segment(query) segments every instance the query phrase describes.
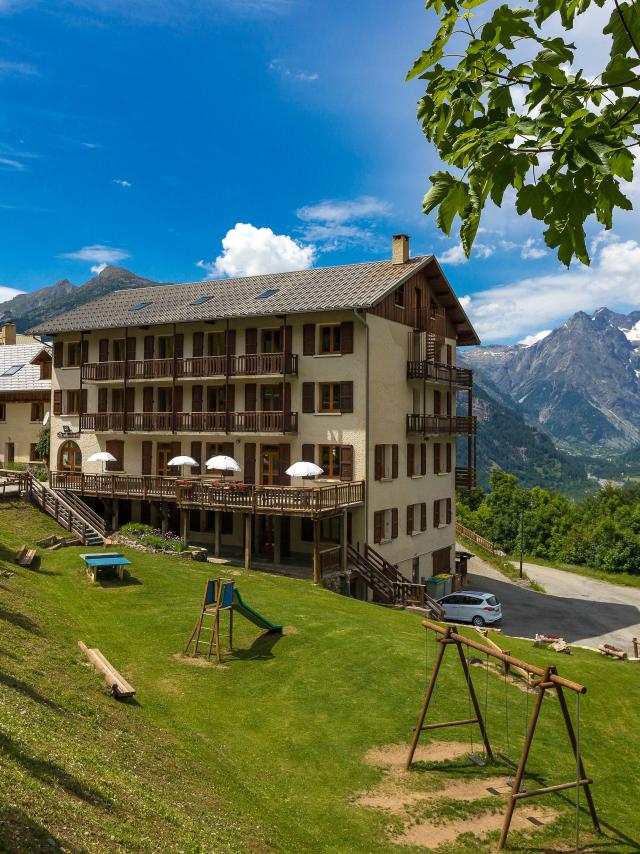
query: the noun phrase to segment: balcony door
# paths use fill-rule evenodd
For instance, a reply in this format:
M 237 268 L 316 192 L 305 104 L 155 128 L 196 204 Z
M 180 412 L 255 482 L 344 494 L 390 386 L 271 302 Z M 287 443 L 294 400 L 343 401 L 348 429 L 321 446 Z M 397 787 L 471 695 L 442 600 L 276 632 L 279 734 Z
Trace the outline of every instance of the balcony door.
M 168 443 L 159 443 L 157 447 L 157 475 L 164 477 L 175 475 L 177 470 L 169 466 L 168 462 L 174 457 L 172 444 Z
M 280 478 L 280 448 L 276 445 L 264 445 L 261 447 L 260 484 L 267 486 L 278 485 Z
M 282 340 L 282 328 L 274 328 L 272 329 L 264 329 L 262 335 L 262 352 L 266 354 L 271 354 L 280 353 L 283 351 Z

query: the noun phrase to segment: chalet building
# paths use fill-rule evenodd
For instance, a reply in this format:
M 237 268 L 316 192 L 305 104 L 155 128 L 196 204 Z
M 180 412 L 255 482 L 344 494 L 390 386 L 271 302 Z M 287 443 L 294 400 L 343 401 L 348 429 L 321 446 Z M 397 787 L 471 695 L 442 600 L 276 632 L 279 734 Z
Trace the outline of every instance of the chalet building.
M 50 409 L 52 360 L 50 347 L 31 337 L 17 334 L 15 324 L 5 323 L 0 330 L 0 454 L 3 464 L 39 462 L 36 446 L 46 416 Z
M 349 565 L 363 578 L 376 561 L 396 568 L 403 578 L 416 581 L 453 567 L 455 539 L 454 490 L 474 483 L 474 431 L 471 372 L 456 367 L 456 347 L 480 342 L 434 256 L 410 257 L 408 236 L 394 236 L 391 260 L 278 274 L 118 291 L 45 322 L 32 331 L 53 336 L 51 486 L 79 494 L 116 525 L 132 519 L 175 530 L 190 542 L 206 545 L 218 556 L 244 554 L 246 563 L 266 559 L 312 566 L 315 577 Z M 218 453 L 235 458 L 241 470 L 234 478 L 205 470 L 204 462 Z M 314 480 L 290 479 L 285 470 L 300 459 L 320 465 L 324 474 Z M 175 471 L 168 462 L 179 454 L 191 456 L 198 465 Z M 109 451 L 117 460 L 105 465 L 86 461 L 99 450 Z M 456 416 L 456 394 L 462 390 L 468 397 L 467 415 Z M 464 467 L 456 467 L 457 440 L 464 442 Z

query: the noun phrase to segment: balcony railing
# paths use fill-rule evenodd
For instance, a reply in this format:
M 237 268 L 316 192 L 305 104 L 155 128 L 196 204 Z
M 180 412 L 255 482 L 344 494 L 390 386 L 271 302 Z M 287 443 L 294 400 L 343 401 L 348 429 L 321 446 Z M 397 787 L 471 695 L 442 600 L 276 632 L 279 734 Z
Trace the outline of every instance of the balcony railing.
M 173 358 L 89 363 L 82 365 L 82 378 L 84 382 L 118 381 L 131 380 L 169 379 L 176 378 L 201 378 L 230 376 L 235 377 L 269 375 L 296 375 L 298 371 L 298 355 L 288 353 L 263 353 L 228 356 L 210 356 L 179 358 L 174 360 Z
M 431 434 L 435 435 L 442 434 L 474 434 L 476 430 L 476 420 L 475 416 L 471 417 L 465 416 L 452 416 L 409 414 L 407 416 L 407 433 L 417 433 L 425 435 Z
M 360 505 L 364 502 L 365 486 L 363 480 L 323 486 L 295 487 L 262 486 L 230 483 L 220 484 L 197 479 L 182 479 L 152 476 L 134 476 L 123 474 L 78 474 L 54 471 L 49 474 L 52 488 L 98 497 L 118 497 L 141 500 L 158 499 L 175 501 L 180 507 L 267 514 L 272 512 L 306 516 L 321 516 L 338 510 Z
M 435 382 L 444 383 L 467 389 L 472 387 L 473 381 L 473 375 L 471 370 L 435 362 L 425 360 L 415 361 L 409 360 L 407 363 L 407 375 L 408 379 L 430 380 Z
M 455 488 L 458 490 L 472 490 L 476 485 L 476 468 L 456 467 L 455 472 Z
M 244 412 L 136 412 L 125 414 L 121 412 L 97 413 L 86 413 L 80 416 L 80 430 L 87 432 L 159 432 L 170 433 L 174 432 L 191 433 L 296 433 L 298 429 L 298 413 L 278 411 L 248 411 Z

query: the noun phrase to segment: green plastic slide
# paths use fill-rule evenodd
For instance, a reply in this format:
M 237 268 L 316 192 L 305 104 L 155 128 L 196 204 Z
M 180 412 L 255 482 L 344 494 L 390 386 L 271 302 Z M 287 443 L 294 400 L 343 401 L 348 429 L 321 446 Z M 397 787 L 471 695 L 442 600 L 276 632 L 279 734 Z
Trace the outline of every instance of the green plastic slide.
M 234 609 L 244 617 L 259 627 L 271 632 L 282 632 L 283 625 L 273 623 L 264 617 L 244 602 L 238 589 L 234 587 Z

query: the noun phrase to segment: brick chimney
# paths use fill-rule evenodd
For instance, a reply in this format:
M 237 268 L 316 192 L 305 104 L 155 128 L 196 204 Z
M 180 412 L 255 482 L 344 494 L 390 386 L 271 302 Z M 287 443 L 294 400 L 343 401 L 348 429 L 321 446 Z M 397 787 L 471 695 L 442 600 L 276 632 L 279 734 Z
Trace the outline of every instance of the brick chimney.
M 5 321 L 2 327 L 2 330 L 0 336 L 1 343 L 8 345 L 16 345 L 16 325 L 10 321 Z
M 404 264 L 409 260 L 410 254 L 410 237 L 405 234 L 394 234 L 392 238 L 392 264 Z

